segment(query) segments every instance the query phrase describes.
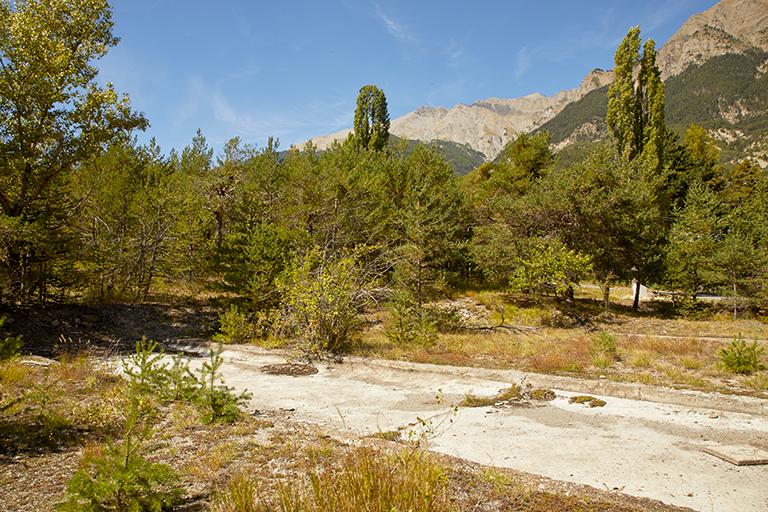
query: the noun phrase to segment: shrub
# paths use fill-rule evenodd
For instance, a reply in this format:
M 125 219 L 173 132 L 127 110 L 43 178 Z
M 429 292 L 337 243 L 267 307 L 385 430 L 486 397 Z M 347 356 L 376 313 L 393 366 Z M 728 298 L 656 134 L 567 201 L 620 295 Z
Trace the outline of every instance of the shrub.
M 136 341 L 135 353 L 123 361 L 123 369 L 134 391 L 141 393 L 150 393 L 163 392 L 168 389 L 168 377 L 167 364 L 162 362 L 163 354 L 155 341 L 142 337 L 140 341 Z
M 218 333 L 214 336 L 214 340 L 221 343 L 246 343 L 252 340 L 256 334 L 254 326 L 246 313 L 240 311 L 236 305 L 231 305 L 229 309 L 219 315 L 220 328 Z
M 565 294 L 592 270 L 591 259 L 587 256 L 569 249 L 558 240 L 538 239 L 532 241 L 524 257 L 516 259 L 515 267 L 509 279 L 510 290 L 517 292 L 523 291 L 536 294 L 547 295 L 551 292 L 555 294 Z
M 612 363 L 619 360 L 616 338 L 612 335 L 606 332 L 600 332 L 592 341 L 591 351 L 593 364 L 597 367 L 603 369 L 610 367 Z
M 400 345 L 414 345 L 429 346 L 434 344 L 437 340 L 437 322 L 432 318 L 431 311 L 418 304 L 408 292 L 397 292 L 389 305 L 389 315 L 385 324 L 385 334 L 391 342 Z
M 737 336 L 727 347 L 722 349 L 720 353 L 720 358 L 723 365 L 727 370 L 737 374 L 751 374 L 764 368 L 761 359 L 764 349 L 755 340 L 751 343 L 747 343 L 741 336 Z
M 246 392 L 234 394 L 231 389 L 223 384 L 224 380 L 219 372 L 224 360 L 221 355 L 222 348 L 220 344 L 216 350 L 212 349 L 209 352 L 209 360 L 203 363 L 198 380 L 199 384 L 199 390 L 195 397 L 195 402 L 200 408 L 203 417 L 206 422 L 231 422 L 237 420 L 241 413 L 239 405 L 249 399 L 251 395 Z
M 298 340 L 301 348 L 307 356 L 313 357 L 327 353 L 338 354 L 347 351 L 360 327 L 359 312 L 367 302 L 369 295 L 365 289 L 364 275 L 355 253 L 333 257 L 316 246 L 303 257 L 297 258 L 290 264 L 277 282 L 278 289 L 283 297 L 281 307 L 283 322 Z
M 163 355 L 162 351 L 157 351 L 157 344 L 151 340 L 142 339 L 136 346 L 136 353 L 124 361 L 124 370 L 128 378 L 132 391 L 141 394 L 150 395 L 166 402 L 170 402 L 182 400 L 190 402 L 196 406 L 205 422 L 233 422 L 240 416 L 239 405 L 250 397 L 249 393 L 234 394 L 232 389 L 224 385 L 220 370 L 223 363 L 221 353 L 223 348 L 220 343 L 216 349 L 210 349 L 208 358 L 197 373 L 190 370 L 189 365 L 180 355 L 174 357 L 170 365 L 162 361 Z
M 72 477 L 68 483 L 66 500 L 57 507 L 60 512 L 98 512 L 110 510 L 145 512 L 155 512 L 169 509 L 177 502 L 181 494 L 179 489 L 175 484 L 178 479 L 176 472 L 168 465 L 149 462 L 142 455 L 144 442 L 152 435 L 146 417 L 151 416 L 141 398 L 131 396 L 124 439 L 121 444 L 109 443 L 104 449 L 86 450 L 80 468 Z

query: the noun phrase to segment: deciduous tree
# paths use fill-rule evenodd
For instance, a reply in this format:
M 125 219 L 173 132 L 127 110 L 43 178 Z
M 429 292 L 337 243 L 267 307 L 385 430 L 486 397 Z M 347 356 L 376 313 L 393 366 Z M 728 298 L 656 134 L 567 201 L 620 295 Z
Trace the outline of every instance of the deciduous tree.
M 111 9 L 106 0 L 30 0 L 20 1 L 0 0 L 0 211 L 5 219 L 2 224 L 15 226 L 16 235 L 5 249 L 2 265 L 6 279 L 10 279 L 10 292 L 16 300 L 27 300 L 35 288 L 44 296 L 46 264 L 55 252 L 45 244 L 58 238 L 50 233 L 51 229 L 62 229 L 60 222 L 52 222 L 66 205 L 55 196 L 62 177 L 101 149 L 118 135 L 125 135 L 133 129 L 146 127 L 147 121 L 131 109 L 128 97 L 117 93 L 111 85 L 101 86 L 96 81 L 97 70 L 92 61 L 104 56 L 118 40 L 112 33 Z
M 390 122 L 386 98 L 383 91 L 374 85 L 366 85 L 360 89 L 357 99 L 357 104 L 354 119 L 354 140 L 358 147 L 375 151 L 380 151 L 386 148 L 389 138 Z

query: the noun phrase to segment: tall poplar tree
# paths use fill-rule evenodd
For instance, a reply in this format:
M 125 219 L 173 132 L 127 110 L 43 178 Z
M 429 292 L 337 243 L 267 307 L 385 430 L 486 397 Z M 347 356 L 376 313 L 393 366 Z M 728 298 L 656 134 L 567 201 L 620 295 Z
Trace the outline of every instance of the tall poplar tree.
M 376 151 L 381 151 L 388 145 L 390 122 L 386 98 L 383 91 L 374 85 L 365 85 L 359 91 L 354 119 L 354 134 L 353 139 L 360 148 Z
M 635 200 L 642 189 L 648 197 L 643 213 L 654 219 L 663 219 L 669 207 L 663 180 L 665 128 L 664 117 L 664 88 L 656 62 L 655 42 L 649 38 L 642 46 L 643 51 L 640 55 L 641 41 L 639 27 L 632 27 L 616 50 L 615 57 L 614 81 L 609 88 L 606 122 L 614 137 L 617 149 L 623 160 L 634 171 L 632 177 L 637 183 Z M 654 225 L 639 225 L 630 250 L 635 255 L 633 267 L 638 284 L 648 279 L 654 272 L 663 241 L 664 224 Z M 638 308 L 640 286 L 636 286 L 633 308 Z
M 632 27 L 617 49 L 615 56 L 614 81 L 609 88 L 606 122 L 613 134 L 620 153 L 628 162 L 640 156 L 648 170 L 660 171 L 663 165 L 663 143 L 665 134 L 664 113 L 665 96 L 664 88 L 656 62 L 656 53 L 654 40 L 648 39 L 643 46 L 643 55 L 640 54 L 641 40 L 639 27 Z

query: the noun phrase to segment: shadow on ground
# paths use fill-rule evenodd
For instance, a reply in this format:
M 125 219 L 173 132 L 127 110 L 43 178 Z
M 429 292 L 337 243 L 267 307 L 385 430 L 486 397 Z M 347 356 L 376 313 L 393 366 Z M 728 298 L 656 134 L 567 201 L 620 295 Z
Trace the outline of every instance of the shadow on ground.
M 22 336 L 23 344 L 21 353 L 48 357 L 85 350 L 97 354 L 116 354 L 134 351 L 136 341 L 144 336 L 163 344 L 175 344 L 194 345 L 210 337 L 217 330 L 217 313 L 213 304 L 197 301 L 191 301 L 174 305 L 157 303 L 92 305 L 69 304 L 55 304 L 27 307 L 0 307 L 0 317 L 6 316 L 3 335 Z

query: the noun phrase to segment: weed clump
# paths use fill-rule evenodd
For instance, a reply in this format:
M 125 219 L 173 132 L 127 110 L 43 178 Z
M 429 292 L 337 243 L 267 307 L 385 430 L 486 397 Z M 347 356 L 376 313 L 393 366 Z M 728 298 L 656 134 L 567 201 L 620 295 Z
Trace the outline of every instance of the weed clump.
M 569 398 L 569 403 L 576 404 L 584 404 L 592 408 L 598 407 L 602 407 L 606 405 L 606 401 L 587 395 L 581 395 Z
M 459 405 L 463 407 L 483 407 L 497 405 L 504 402 L 515 401 L 522 398 L 520 385 L 514 384 L 493 397 L 482 397 L 470 394 L 466 395 Z
M 612 335 L 606 332 L 601 332 L 592 341 L 591 351 L 592 355 L 592 361 L 595 366 L 602 369 L 608 368 L 612 364 L 620 359 L 618 353 L 616 338 Z
M 532 400 L 543 401 L 553 401 L 556 397 L 555 392 L 549 389 L 536 388 L 530 391 L 530 396 Z
M 258 487 L 250 480 L 241 476 L 235 477 L 224 490 L 214 495 L 210 510 L 217 512 L 265 512 L 269 510 L 329 512 L 386 511 L 443 512 L 455 510 L 449 499 L 447 470 L 436 462 L 427 453 L 407 451 L 393 455 L 383 454 L 370 449 L 359 449 L 343 458 L 339 468 L 312 471 L 309 475 L 309 485 L 292 486 L 285 484 L 272 493 L 260 493 Z

